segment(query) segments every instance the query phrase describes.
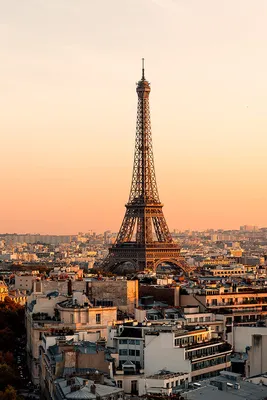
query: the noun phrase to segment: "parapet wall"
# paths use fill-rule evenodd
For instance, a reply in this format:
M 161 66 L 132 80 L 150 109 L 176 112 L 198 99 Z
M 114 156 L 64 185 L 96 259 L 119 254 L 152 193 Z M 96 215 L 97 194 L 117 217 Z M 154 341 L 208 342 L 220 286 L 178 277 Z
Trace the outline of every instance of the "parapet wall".
M 112 301 L 114 306 L 121 310 L 129 313 L 134 314 L 134 309 L 137 304 L 138 306 L 138 280 L 131 281 L 123 280 L 114 280 L 99 281 L 95 280 L 90 282 L 91 288 L 91 299 L 100 300 L 107 300 Z M 44 280 L 42 282 L 43 292 L 47 293 L 51 291 L 58 290 L 62 294 L 67 294 L 68 290 L 68 281 L 54 281 Z M 86 291 L 86 281 L 72 281 L 72 290 L 82 291 Z

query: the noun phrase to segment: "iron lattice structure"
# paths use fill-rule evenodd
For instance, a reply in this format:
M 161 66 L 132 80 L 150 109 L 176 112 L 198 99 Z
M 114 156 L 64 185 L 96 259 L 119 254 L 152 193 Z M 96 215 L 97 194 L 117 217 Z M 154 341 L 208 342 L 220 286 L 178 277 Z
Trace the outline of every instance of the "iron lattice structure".
M 157 186 L 154 164 L 149 102 L 150 84 L 145 78 L 143 64 L 142 77 L 137 84 L 136 90 L 138 97 L 135 149 L 133 171 L 131 188 L 128 202 L 126 205 L 126 212 L 119 233 L 113 246 L 109 250 L 109 255 L 104 264 L 107 269 L 114 272 L 118 266 L 129 261 L 135 266 L 135 270 L 151 269 L 155 270 L 160 263 L 165 262 L 177 265 L 188 273 L 189 269 L 180 254 L 180 249 L 178 244 L 174 243 L 166 222 L 162 209 L 163 205 L 160 201 Z

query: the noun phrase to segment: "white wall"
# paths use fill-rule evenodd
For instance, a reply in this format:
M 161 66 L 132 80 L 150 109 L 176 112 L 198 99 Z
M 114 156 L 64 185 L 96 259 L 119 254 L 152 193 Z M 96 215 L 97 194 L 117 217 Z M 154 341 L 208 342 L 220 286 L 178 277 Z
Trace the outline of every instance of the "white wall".
M 32 286 L 33 276 L 31 275 L 15 275 L 15 289 L 26 290 L 32 290 Z
M 154 374 L 158 372 L 163 369 L 166 369 L 172 372 L 190 372 L 191 369 L 189 360 L 185 360 L 185 349 L 183 348 L 174 347 L 174 342 L 173 333 L 159 333 L 159 336 L 153 335 L 146 335 L 145 338 L 144 361 L 144 366 L 145 374 L 150 375 Z
M 229 333 L 228 332 L 227 338 L 228 336 L 228 342 L 232 344 L 235 352 L 245 352 L 247 346 L 251 346 L 252 344 L 252 335 L 267 335 L 267 328 L 265 327 L 239 327 L 237 326 L 233 328 L 233 332 Z

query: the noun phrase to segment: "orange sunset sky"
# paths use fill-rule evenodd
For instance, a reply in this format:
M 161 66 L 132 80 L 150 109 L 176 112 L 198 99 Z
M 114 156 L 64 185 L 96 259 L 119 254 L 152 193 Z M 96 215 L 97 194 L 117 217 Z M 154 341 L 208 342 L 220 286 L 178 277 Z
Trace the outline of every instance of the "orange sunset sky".
M 164 212 L 170 229 L 238 228 L 243 224 L 267 226 L 267 177 L 267 0 L 60 0 L 0 0 L 0 81 L 1 183 L 0 232 L 29 232 L 71 234 L 92 229 L 97 231 L 118 230 L 124 214 L 124 206 L 128 198 L 132 172 L 137 98 L 134 85 L 141 75 L 141 57 L 146 58 L 146 77 L 151 83 L 150 101 L 155 162 L 160 198 L 165 205 Z

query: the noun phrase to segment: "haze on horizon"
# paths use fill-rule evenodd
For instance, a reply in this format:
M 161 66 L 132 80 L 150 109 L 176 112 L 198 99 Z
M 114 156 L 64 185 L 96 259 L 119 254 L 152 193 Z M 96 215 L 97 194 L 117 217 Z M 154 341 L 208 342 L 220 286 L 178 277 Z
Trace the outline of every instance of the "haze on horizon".
M 137 98 L 134 85 L 141 75 L 141 57 L 146 58 L 146 77 L 151 83 L 150 99 L 155 165 L 160 197 L 165 206 L 164 213 L 170 228 L 199 230 L 210 228 L 234 229 L 244 224 L 267 226 L 266 202 L 267 198 L 266 172 L 267 168 L 267 52 L 267 2 L 263 0 L 227 0 L 219 2 L 211 0 L 19 0 L 0 0 L 0 29 L 1 61 L 0 65 L 1 149 L 0 165 L 2 173 L 2 186 L 0 216 L 0 232 L 28 232 L 72 234 L 91 229 L 98 231 L 119 229 L 125 211 L 124 206 L 128 198 L 132 172 Z

